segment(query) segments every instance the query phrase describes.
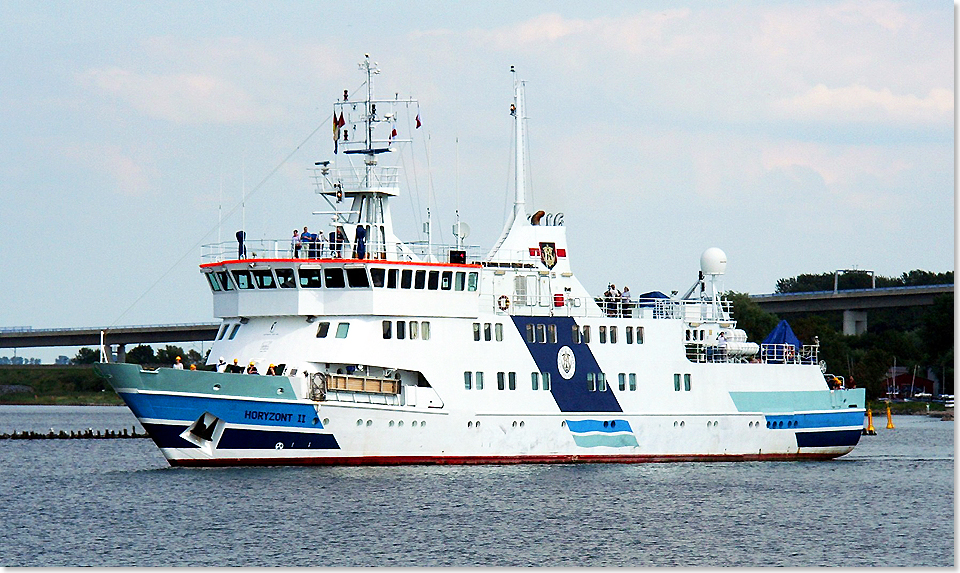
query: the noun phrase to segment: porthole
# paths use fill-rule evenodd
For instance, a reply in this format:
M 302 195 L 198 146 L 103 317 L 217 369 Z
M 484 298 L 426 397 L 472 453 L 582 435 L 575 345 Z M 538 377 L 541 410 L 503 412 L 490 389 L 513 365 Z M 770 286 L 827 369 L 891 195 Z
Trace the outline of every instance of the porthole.
M 403 427 L 404 423 L 402 420 L 398 422 L 398 427 Z
M 517 421 L 513 421 L 512 426 L 512 427 L 516 428 L 518 424 Z
M 783 426 L 783 421 L 780 421 L 778 425 L 779 428 L 782 428 Z
M 678 427 L 679 423 L 676 421 L 674 421 L 674 427 Z
M 473 422 L 472 421 L 468 421 L 467 427 L 470 428 L 473 426 Z
M 371 426 L 372 424 L 372 420 L 367 420 L 366 422 L 366 426 Z
M 616 421 L 614 420 L 615 421 L 610 421 L 610 427 L 613 428 L 615 427 Z
M 283 394 L 283 388 L 277 388 L 277 392 L 275 392 L 279 395 Z
M 424 427 L 425 425 L 425 421 L 421 421 L 420 424 L 421 427 Z
M 221 389 L 221 385 L 219 384 L 214 384 L 213 389 L 214 391 L 218 391 Z
M 480 427 L 480 423 L 478 420 L 475 424 L 475 427 L 479 428 Z
M 603 427 L 609 427 L 609 421 L 604 421 L 603 423 Z
M 394 427 L 395 423 L 393 420 L 390 420 L 388 424 L 389 427 Z
M 564 421 L 561 422 L 561 427 L 566 427 L 566 422 Z
M 680 421 L 680 427 L 684 427 L 685 426 L 685 422 L 684 421 Z
M 319 419 L 315 417 L 314 417 L 312 421 L 312 422 L 313 425 L 317 425 L 319 423 Z
M 329 418 L 324 418 L 322 423 L 323 423 L 324 426 L 327 426 L 329 423 Z
M 363 420 L 359 419 L 358 418 L 356 425 L 358 426 L 362 426 L 363 424 Z
M 519 423 L 520 427 L 524 427 L 525 423 L 522 421 Z

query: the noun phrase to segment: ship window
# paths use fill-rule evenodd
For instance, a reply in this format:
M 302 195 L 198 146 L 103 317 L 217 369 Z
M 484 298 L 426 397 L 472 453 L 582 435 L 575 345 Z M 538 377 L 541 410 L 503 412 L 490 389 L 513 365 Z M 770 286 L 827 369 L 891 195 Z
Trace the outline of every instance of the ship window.
M 505 377 L 504 372 L 497 372 L 497 384 L 498 390 L 504 390 L 505 388 Z
M 239 270 L 234 270 L 233 275 L 236 281 L 237 287 L 245 290 L 254 288 L 249 271 Z
M 348 283 L 351 288 L 368 288 L 370 285 L 365 268 L 347 268 L 346 272 Z M 329 288 L 329 281 L 328 286 Z
M 516 373 L 514 372 L 509 372 L 508 375 L 508 386 L 509 390 L 516 390 Z
M 466 390 L 471 390 L 472 388 L 472 372 L 467 371 L 465 372 L 464 373 L 464 386 Z
M 478 273 L 474 272 L 470 272 L 468 278 L 468 283 L 467 281 L 468 288 L 467 290 L 472 292 L 477 290 L 478 280 Z
M 230 340 L 234 339 L 241 325 L 242 324 L 238 323 L 236 324 L 235 324 L 228 338 Z
M 322 269 L 299 269 L 300 286 L 303 288 L 321 288 L 321 281 Z
M 419 325 L 417 321 L 410 321 L 409 326 L 409 339 L 413 340 L 418 338 L 419 330 Z
M 329 331 L 330 323 L 328 322 L 319 322 L 316 337 L 319 338 L 323 338 L 327 337 Z
M 406 322 L 402 321 L 397 321 L 396 330 L 396 339 L 405 339 L 405 330 Z
M 463 291 L 465 286 L 466 273 L 461 271 L 455 273 L 454 290 L 459 291 Z
M 623 373 L 619 373 L 618 376 L 618 387 L 620 391 L 624 391 L 626 388 L 626 375 Z
M 475 386 L 477 390 L 483 390 L 483 383 L 484 373 L 482 372 L 476 372 L 475 375 L 475 382 L 476 382 Z
M 382 323 L 382 333 L 383 339 L 390 339 L 392 336 L 392 321 L 384 320 Z
M 535 342 L 534 328 L 533 324 L 526 324 L 526 338 L 528 343 L 531 343 Z
M 205 275 L 212 290 L 212 291 L 216 292 L 221 291 L 221 287 L 213 273 L 206 273 Z
M 604 393 L 607 389 L 605 374 L 601 372 L 598 375 L 598 390 Z
M 473 323 L 473 332 L 475 342 L 480 340 L 480 323 Z
M 336 334 L 336 338 L 346 338 L 348 334 L 350 323 L 338 323 L 338 326 Z
M 690 391 L 691 387 L 691 374 L 684 374 L 684 390 L 686 391 Z
M 294 270 L 289 268 L 277 268 L 275 271 L 280 288 L 296 288 L 296 285 L 294 277 Z
M 430 271 L 428 281 L 428 290 L 437 290 L 439 286 L 439 279 L 440 271 Z
M 409 289 L 412 287 L 412 283 L 413 271 L 409 269 L 403 269 L 401 276 L 401 288 L 405 289 Z
M 611 344 L 616 344 L 617 342 L 617 326 L 611 326 L 610 329 L 610 340 Z
M 218 333 L 216 337 L 216 340 L 221 340 L 225 334 L 227 330 L 228 326 L 227 323 L 223 323 L 225 324 L 222 324 L 218 331 Z
M 578 325 L 574 324 L 571 329 L 571 339 L 573 344 L 580 344 L 580 334 Z
M 636 391 L 637 387 L 636 380 L 636 374 L 634 373 L 630 373 L 628 377 L 629 390 L 632 391 Z
M 675 391 L 680 391 L 680 382 L 681 378 L 680 374 L 675 373 L 674 376 L 674 387 Z
M 381 288 L 385 286 L 385 269 L 381 268 L 371 268 L 370 273 L 371 281 L 374 287 Z
M 585 325 L 583 326 L 582 335 L 582 339 L 583 343 L 589 344 L 590 342 L 590 327 L 589 325 Z
M 495 332 L 495 340 L 498 341 L 502 341 L 503 339 L 503 327 L 502 323 L 496 323 L 494 328 Z
M 441 288 L 443 290 L 450 290 L 452 286 L 452 279 L 453 275 L 452 271 L 445 271 L 442 273 Z
M 345 288 L 346 284 L 344 278 L 343 269 L 339 267 L 328 267 L 323 269 L 324 280 L 327 288 Z
M 397 288 L 397 283 L 398 269 L 389 269 L 387 273 L 387 288 Z
M 626 343 L 629 344 L 633 344 L 633 328 L 632 326 L 629 326 L 625 327 L 625 335 Z
M 536 324 L 536 338 L 538 343 L 546 343 L 545 326 L 542 324 Z
M 532 390 L 537 391 L 535 390 L 539 390 L 539 373 L 537 372 L 532 372 L 531 375 L 531 380 Z
M 593 372 L 589 372 L 586 374 L 587 386 L 587 390 L 591 392 L 596 391 L 596 382 L 595 375 Z
M 599 341 L 601 344 L 606 343 L 606 336 L 607 332 L 606 330 L 606 326 L 600 326 L 598 329 L 599 337 Z
M 423 321 L 421 324 L 421 336 L 422 340 L 430 340 L 430 323 L 427 321 Z
M 549 372 L 542 372 L 542 389 L 546 391 L 550 391 L 550 376 L 551 376 Z
M 264 270 L 254 270 L 252 273 L 257 287 L 260 288 L 269 289 L 276 288 L 276 282 L 270 269 L 266 269 Z
M 550 343 L 557 343 L 557 338 L 556 325 L 554 324 L 547 324 L 547 341 Z
M 229 278 L 229 274 L 225 271 L 221 271 L 216 273 L 222 286 L 224 291 L 230 291 L 234 289 L 231 279 Z
M 484 323 L 484 340 L 487 341 L 491 341 L 492 337 L 491 327 L 491 323 Z
M 417 289 L 424 289 L 426 280 L 426 270 L 417 270 L 415 274 L 415 278 L 414 287 Z
M 638 344 L 642 344 L 644 340 L 644 328 L 640 326 L 639 325 L 636 329 L 636 343 Z

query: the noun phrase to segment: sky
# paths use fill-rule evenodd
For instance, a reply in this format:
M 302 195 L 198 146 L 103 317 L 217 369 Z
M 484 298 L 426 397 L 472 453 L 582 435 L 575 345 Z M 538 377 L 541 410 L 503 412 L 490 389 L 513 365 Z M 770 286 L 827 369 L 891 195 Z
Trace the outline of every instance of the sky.
M 488 251 L 500 234 L 512 194 L 511 64 L 526 83 L 529 172 L 527 211 L 563 212 L 573 270 L 590 291 L 600 295 L 610 281 L 633 292 L 685 290 L 696 280 L 701 252 L 719 246 L 729 258 L 722 289 L 757 294 L 774 292 L 777 279 L 858 267 L 891 277 L 917 268 L 938 273 L 954 269 L 955 203 L 955 5 L 943 1 L 651 2 L 324 2 L 100 2 L 0 2 L 0 243 L 0 327 L 48 328 L 212 322 L 212 295 L 198 271 L 201 245 L 230 239 L 243 223 L 249 239 L 288 239 L 293 228 L 326 223 L 311 213 L 324 207 L 314 192 L 307 168 L 333 155 L 329 119 L 334 100 L 363 83 L 357 66 L 366 52 L 380 66 L 376 92 L 418 98 L 429 161 L 418 164 L 414 184 L 392 203 L 400 238 L 418 241 L 428 202 L 447 242 L 459 196 L 460 218 L 472 227 L 468 242 Z M 47 356 L 70 352 L 23 348 L 21 356 Z

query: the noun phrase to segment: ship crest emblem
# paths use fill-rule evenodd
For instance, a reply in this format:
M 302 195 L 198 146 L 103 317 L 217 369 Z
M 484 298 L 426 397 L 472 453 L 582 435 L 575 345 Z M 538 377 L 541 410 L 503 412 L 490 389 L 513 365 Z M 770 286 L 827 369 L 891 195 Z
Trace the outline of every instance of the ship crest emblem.
M 559 349 L 557 359 L 557 364 L 560 376 L 567 380 L 571 379 L 575 372 L 576 364 L 575 355 L 569 346 L 564 346 Z
M 543 264 L 549 269 L 553 269 L 557 263 L 557 256 L 555 242 L 540 242 L 540 257 Z

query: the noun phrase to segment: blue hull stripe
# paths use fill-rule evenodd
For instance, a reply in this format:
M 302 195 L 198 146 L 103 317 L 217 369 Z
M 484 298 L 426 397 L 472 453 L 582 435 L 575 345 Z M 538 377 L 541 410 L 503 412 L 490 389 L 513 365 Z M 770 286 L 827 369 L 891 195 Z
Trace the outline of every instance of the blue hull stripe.
M 797 444 L 799 448 L 820 447 L 854 446 L 858 443 L 863 431 L 859 430 L 836 430 L 834 431 L 812 432 L 799 432 L 796 434 Z
M 229 423 L 296 428 L 307 428 L 322 429 L 322 423 L 318 420 L 315 409 L 310 404 L 298 404 L 286 402 L 267 402 L 237 399 L 226 399 L 192 396 L 128 393 L 119 394 L 139 419 L 150 419 L 193 422 L 203 413 L 208 412 Z
M 225 428 L 216 449 L 277 449 L 277 443 L 282 444 L 284 449 L 341 449 L 334 436 L 330 434 L 260 430 L 241 428 Z M 142 424 L 159 448 L 177 448 L 188 449 L 199 447 L 179 437 L 187 426 L 159 424 Z
M 530 317 L 512 316 L 513 321 L 540 371 L 550 373 L 551 381 L 550 391 L 561 412 L 623 412 L 609 384 L 605 391 L 588 391 L 586 373 L 591 372 L 598 374 L 602 371 L 588 344 L 572 344 L 572 328 L 576 323 L 572 317 Z M 526 338 L 526 327 L 529 324 L 555 325 L 557 333 L 557 343 L 529 343 Z M 566 344 L 574 352 L 575 370 L 573 377 L 567 381 L 561 377 L 557 364 L 557 356 L 560 348 Z
M 832 428 L 848 426 L 863 426 L 863 412 L 859 410 L 850 410 L 825 413 L 804 413 L 789 415 L 765 415 L 769 429 L 799 429 Z

